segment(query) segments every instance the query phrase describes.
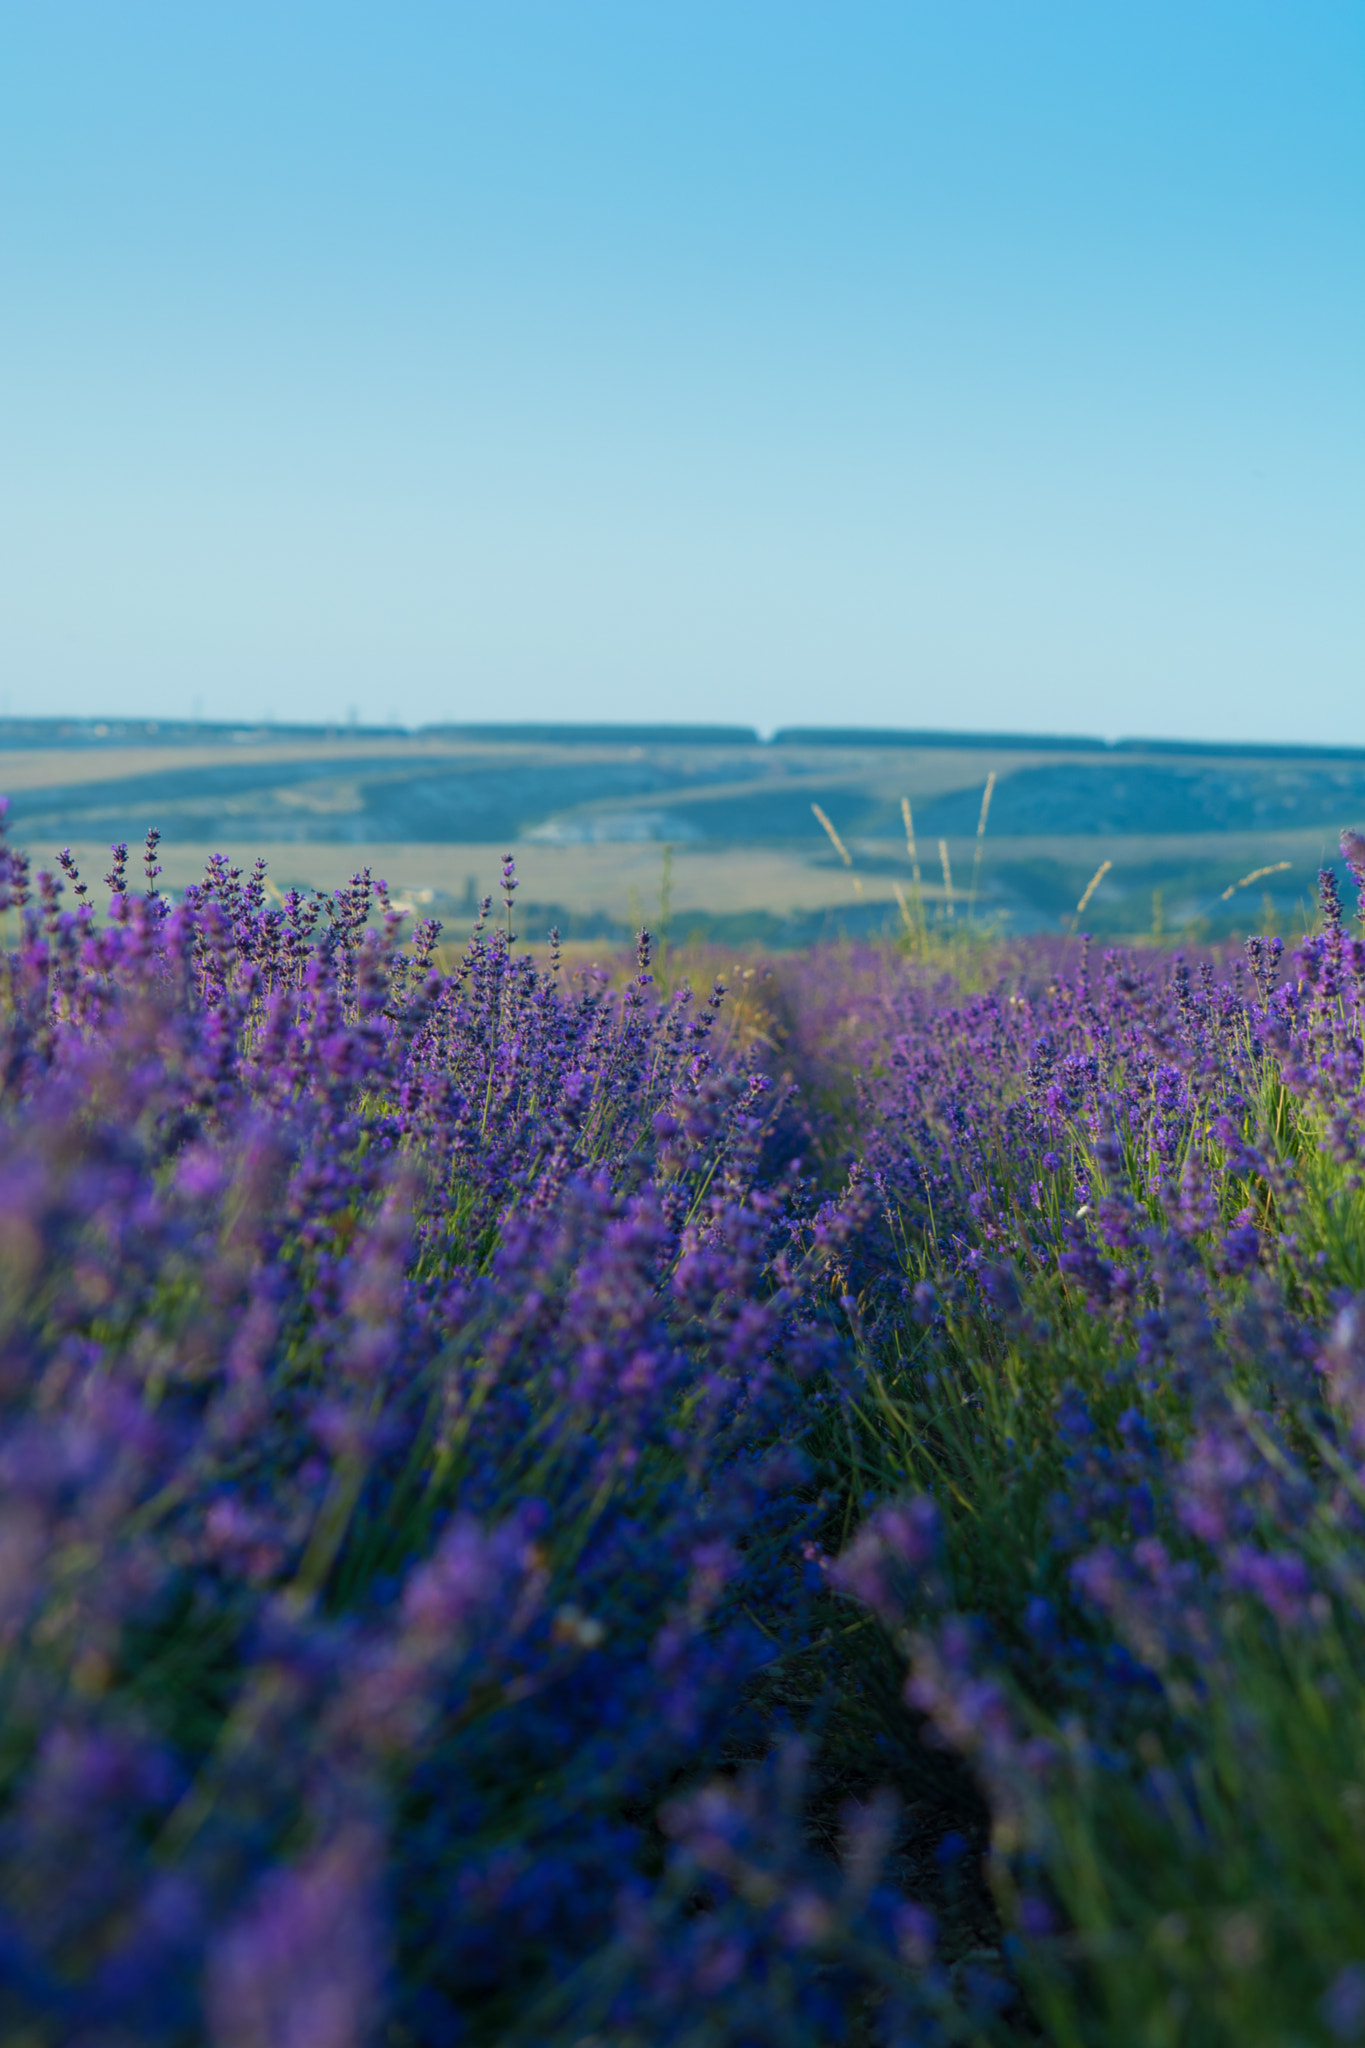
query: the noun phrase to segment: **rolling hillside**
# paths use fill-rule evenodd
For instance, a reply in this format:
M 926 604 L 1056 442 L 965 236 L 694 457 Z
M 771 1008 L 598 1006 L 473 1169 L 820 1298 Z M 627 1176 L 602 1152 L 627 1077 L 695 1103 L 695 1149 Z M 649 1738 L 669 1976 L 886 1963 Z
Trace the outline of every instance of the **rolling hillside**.
M 417 732 L 13 720 L 0 722 L 0 776 L 13 836 L 45 862 L 66 843 L 98 859 L 113 840 L 138 840 L 152 822 L 162 831 L 169 883 L 182 886 L 212 849 L 247 858 L 266 849 L 278 880 L 330 887 L 359 862 L 382 866 L 406 888 L 449 913 L 490 888 L 501 850 L 517 849 L 528 910 L 593 934 L 658 912 L 664 847 L 671 848 L 671 907 L 696 927 L 781 940 L 879 924 L 912 881 L 902 802 L 911 803 L 922 884 L 932 915 L 964 915 L 975 882 L 973 913 L 1017 931 L 1057 925 L 1105 859 L 1113 863 L 1086 910 L 1096 929 L 1167 932 L 1196 920 L 1214 930 L 1236 922 L 1290 920 L 1342 825 L 1365 822 L 1365 750 L 1267 749 L 921 732 L 782 731 L 766 742 L 745 728 L 450 725 Z M 1221 893 L 1256 867 L 1274 869 L 1236 898 Z M 817 805 L 845 844 L 849 867 L 816 817 Z M 987 779 L 994 777 L 985 834 L 977 840 Z

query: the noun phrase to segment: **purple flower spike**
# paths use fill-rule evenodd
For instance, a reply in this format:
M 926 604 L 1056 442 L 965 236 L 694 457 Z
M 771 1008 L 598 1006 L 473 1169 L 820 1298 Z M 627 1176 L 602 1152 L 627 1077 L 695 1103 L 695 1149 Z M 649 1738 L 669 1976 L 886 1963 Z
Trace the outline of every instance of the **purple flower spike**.
M 830 1578 L 840 1590 L 870 1608 L 887 1627 L 902 1619 L 915 1599 L 933 1591 L 933 1581 L 930 1570 L 937 1557 L 940 1535 L 939 1513 L 931 1498 L 920 1497 L 904 1503 L 893 1503 L 878 1510 L 832 1567 Z
M 376 1893 L 382 1845 L 372 1830 L 357 1823 L 299 1865 L 269 1876 L 249 1912 L 217 1940 L 209 1956 L 207 2004 L 213 2048 L 331 2048 L 366 2048 L 379 2012 L 386 1956 Z
M 1320 2010 L 1325 2023 L 1335 2039 L 1343 2043 L 1358 2042 L 1365 2033 L 1365 1967 L 1358 1963 L 1347 1963 L 1337 1974 L 1321 2001 Z
M 1359 894 L 1358 908 L 1361 920 L 1365 922 L 1365 835 L 1350 829 L 1344 829 L 1340 837 L 1340 847 L 1342 855 L 1355 881 Z

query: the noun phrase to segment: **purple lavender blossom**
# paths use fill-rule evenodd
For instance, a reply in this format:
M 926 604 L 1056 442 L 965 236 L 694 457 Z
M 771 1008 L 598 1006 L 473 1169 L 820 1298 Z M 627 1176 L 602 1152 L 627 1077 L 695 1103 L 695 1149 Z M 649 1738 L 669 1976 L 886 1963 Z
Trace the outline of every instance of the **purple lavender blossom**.
M 387 1945 L 379 1916 L 377 1892 L 382 1846 L 371 1830 L 355 1824 L 295 1867 L 269 1874 L 247 1911 L 216 1940 L 209 1953 L 206 2004 L 214 2048 L 365 2048 L 380 2012 Z

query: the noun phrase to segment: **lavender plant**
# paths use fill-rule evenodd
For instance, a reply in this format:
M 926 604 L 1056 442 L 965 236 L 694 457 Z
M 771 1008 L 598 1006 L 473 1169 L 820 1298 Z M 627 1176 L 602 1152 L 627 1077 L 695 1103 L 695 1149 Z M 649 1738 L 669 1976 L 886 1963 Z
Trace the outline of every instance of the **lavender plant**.
M 775 1678 L 817 1632 L 802 1545 L 821 1509 L 805 1436 L 846 1347 L 834 1298 L 866 1193 L 825 1201 L 767 1155 L 776 1099 L 764 1074 L 709 1049 L 722 994 L 653 999 L 647 934 L 625 993 L 534 965 L 513 934 L 514 868 L 505 863 L 503 921 L 482 916 L 453 974 L 437 972 L 434 922 L 411 935 L 368 872 L 331 897 L 268 899 L 264 874 L 216 860 L 177 906 L 159 891 L 153 833 L 140 891 L 116 847 L 101 918 L 68 852 L 55 879 L 0 848 L 0 905 L 18 936 L 0 960 L 0 2020 L 5 2039 L 37 2043 L 355 2044 L 533 2040 L 830 2041 L 858 2010 L 890 2041 L 963 2026 L 877 1881 L 877 1838 L 855 1830 L 843 1862 L 813 1854 L 764 1772 L 784 1712 Z
M 1361 1396 L 1365 1324 L 1365 1185 L 1361 1156 L 1365 943 L 1351 935 L 1327 870 L 1319 930 L 1286 961 L 1277 943 L 1250 942 L 1247 965 L 1224 984 L 1177 961 L 1157 975 L 1114 954 L 1038 985 L 1019 975 L 968 1002 L 896 975 L 865 991 L 864 1149 L 886 1201 L 887 1239 L 864 1275 L 865 1355 L 855 1470 L 874 1509 L 829 1575 L 909 1669 L 899 1700 L 886 1699 L 878 1738 L 914 1716 L 928 1741 L 965 1760 L 990 1810 L 981 1868 L 1037 2024 L 1061 2043 L 1352 2041 L 1365 2032 L 1365 1892 L 1360 1787 L 1365 1771 Z M 1365 899 L 1365 843 L 1347 834 L 1342 850 Z

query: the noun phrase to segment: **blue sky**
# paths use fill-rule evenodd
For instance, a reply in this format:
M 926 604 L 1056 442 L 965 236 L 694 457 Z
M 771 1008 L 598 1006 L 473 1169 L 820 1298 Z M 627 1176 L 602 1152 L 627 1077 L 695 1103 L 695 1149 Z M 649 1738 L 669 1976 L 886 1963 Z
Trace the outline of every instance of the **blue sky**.
M 1365 9 L 1354 0 L 824 0 L 484 0 L 481 5 L 0 0 L 0 710 L 253 718 L 632 718 L 920 725 L 1365 742 Z

